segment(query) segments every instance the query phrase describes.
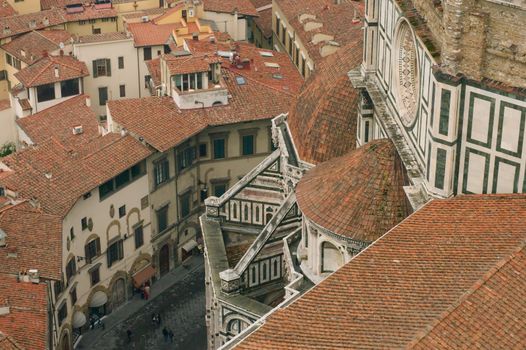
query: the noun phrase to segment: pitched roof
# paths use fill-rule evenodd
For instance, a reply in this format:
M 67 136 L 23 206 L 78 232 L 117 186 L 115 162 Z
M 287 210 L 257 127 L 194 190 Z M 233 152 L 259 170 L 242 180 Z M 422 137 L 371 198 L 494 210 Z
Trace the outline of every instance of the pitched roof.
M 175 29 L 178 29 L 183 27 L 182 23 L 162 24 L 156 24 L 152 22 L 141 22 L 139 23 L 127 23 L 127 29 L 133 34 L 134 42 L 136 47 L 147 46 L 162 45 L 167 44 L 168 40 Z
M 10 16 L 8 17 L 0 17 L 0 39 L 6 38 L 34 30 L 42 29 L 48 27 L 59 25 L 67 22 L 62 9 L 52 9 L 28 14 Z M 34 26 L 30 24 L 34 22 Z
M 238 13 L 244 15 L 257 17 L 258 15 L 256 9 L 250 0 L 203 0 L 204 10 L 207 11 L 224 13 L 233 14 L 237 10 Z
M 371 242 L 375 240 L 408 216 L 412 211 L 403 188 L 407 181 L 404 168 L 395 147 L 389 139 L 379 139 L 371 142 L 341 157 L 334 158 L 318 165 L 307 172 L 297 185 L 296 190 L 297 201 L 300 209 L 306 217 L 322 227 L 340 235 L 364 242 Z
M 99 136 L 98 120 L 96 115 L 91 108 L 86 105 L 89 96 L 83 94 L 71 98 L 28 117 L 17 119 L 17 124 L 36 145 L 52 138 L 59 140 L 65 146 L 69 148 L 76 148 L 90 142 Z M 82 132 L 79 134 L 73 134 L 73 127 L 82 126 Z
M 0 111 L 2 111 L 11 107 L 10 104 L 10 100 L 8 99 L 4 99 L 0 100 Z
M 70 13 L 66 11 L 64 16 L 69 23 L 74 21 L 96 19 L 117 17 L 118 13 L 116 9 L 112 7 L 100 7 L 97 5 L 92 5 L 90 6 L 84 6 L 82 12 L 76 12 Z
M 17 275 L 21 270 L 38 269 L 42 277 L 57 280 L 61 280 L 62 234 L 62 221 L 60 217 L 44 213 L 27 202 L 10 206 L 0 212 L 0 227 L 7 235 L 7 247 L 0 249 L 0 273 Z
M 110 41 L 124 40 L 131 39 L 126 33 L 122 32 L 111 32 L 107 33 L 96 34 L 81 36 L 77 38 L 76 43 L 82 44 L 85 43 L 94 43 Z
M 58 50 L 60 42 L 65 42 L 71 38 L 71 34 L 63 30 L 44 30 L 40 31 L 32 31 L 22 35 L 1 46 L 2 49 L 23 62 L 30 65 L 44 57 L 46 52 L 47 53 Z
M 202 55 L 174 56 L 170 55 L 165 55 L 164 58 L 169 71 L 170 75 L 183 74 L 201 72 L 207 72 L 210 68 L 210 64 L 222 62 L 221 57 L 214 55 L 210 55 L 204 54 Z
M 362 38 L 362 21 L 353 22 L 355 14 L 359 17 L 364 14 L 364 1 L 358 1 L 342 0 L 341 3 L 336 5 L 333 0 L 305 0 L 301 1 L 293 0 L 275 0 L 276 4 L 286 17 L 289 24 L 308 52 L 310 58 L 314 61 L 315 65 L 322 59 L 321 48 L 327 45 L 332 46 L 334 42 L 338 44 L 334 47 L 340 48 L 356 41 L 357 37 Z M 332 37 L 332 39 L 322 40 L 318 38 L 319 34 L 324 34 Z M 314 18 L 301 18 L 302 15 L 316 16 Z M 317 26 L 321 24 L 319 28 L 309 28 L 309 26 Z
M 208 126 L 229 124 L 256 120 L 269 119 L 287 111 L 299 90 L 303 80 L 288 58 L 286 54 L 274 52 L 272 57 L 263 57 L 258 53 L 265 50 L 257 49 L 252 45 L 240 44 L 238 48 L 241 56 L 253 61 L 248 68 L 240 68 L 229 63 L 223 65 L 222 72 L 224 83 L 231 97 L 228 105 L 203 108 L 180 110 L 170 97 L 151 97 L 139 99 L 126 99 L 109 101 L 108 106 L 111 115 L 114 120 L 132 133 L 143 137 L 145 141 L 158 150 L 163 151 L 177 145 Z M 266 61 L 278 63 L 280 68 L 267 67 L 262 63 Z M 236 81 L 237 76 L 243 76 L 246 84 L 238 85 Z M 149 118 L 145 121 L 144 114 L 145 110 L 149 111 Z M 280 79 L 273 78 L 274 74 L 280 74 Z
M 11 6 L 7 0 L 2 0 L 0 3 L 0 17 L 5 17 L 12 16 L 17 14 L 16 10 Z
M 272 8 L 266 8 L 268 9 L 259 10 L 257 11 L 259 16 L 259 17 L 254 18 L 254 21 L 257 26 L 261 31 L 264 37 L 269 39 L 272 35 Z M 270 4 L 272 3 L 270 0 Z
M 370 349 L 387 348 L 524 348 L 526 344 L 526 312 L 524 280 L 526 261 L 524 254 L 526 235 L 526 195 L 468 195 L 445 200 L 434 200 L 413 214 L 341 268 L 290 305 L 271 314 L 259 328 L 239 344 L 235 349 L 300 349 L 329 348 L 333 349 L 366 348 Z
M 356 112 L 359 99 L 359 93 L 352 85 L 347 75 L 348 71 L 360 65 L 362 58 L 362 40 L 357 41 L 341 49 L 334 54 L 324 58 L 303 86 L 300 94 L 290 109 L 288 120 L 294 143 L 302 160 L 315 164 L 325 161 L 337 156 L 341 156 L 356 147 Z
M 71 56 L 49 56 L 43 58 L 34 64 L 24 68 L 15 74 L 15 76 L 26 88 L 78 78 L 88 76 L 89 72 L 85 63 Z M 55 70 L 58 66 L 58 76 L 55 75 Z
M 143 160 L 153 152 L 131 136 L 122 137 L 118 134 L 108 134 L 92 140 L 81 147 L 70 148 L 62 144 L 54 138 L 41 143 L 36 147 L 31 147 L 12 154 L 1 160 L 14 173 L 4 178 L 0 178 L 0 183 L 19 194 L 19 198 L 36 198 L 44 212 L 64 217 L 79 197 Z
M 5 315 L 0 315 L 0 328 L 1 332 L 12 338 L 22 349 L 46 349 L 48 346 L 48 322 L 47 311 L 48 307 L 47 296 L 47 284 L 36 284 L 16 281 L 16 276 L 0 274 L 0 307 L 9 306 L 9 313 Z M 10 342 L 10 347 L 14 342 Z M 14 349 L 20 349 L 15 346 Z M 3 345 L 0 340 L 0 345 Z
M 161 80 L 160 61 L 160 57 L 146 61 L 145 62 L 146 65 L 155 86 L 157 86 L 161 85 L 162 81 Z

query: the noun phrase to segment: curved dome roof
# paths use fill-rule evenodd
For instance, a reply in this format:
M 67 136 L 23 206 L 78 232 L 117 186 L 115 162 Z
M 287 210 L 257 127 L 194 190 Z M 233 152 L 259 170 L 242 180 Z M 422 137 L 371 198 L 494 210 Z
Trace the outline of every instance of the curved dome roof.
M 356 144 L 357 106 L 359 99 L 359 91 L 353 87 L 347 75 L 349 71 L 359 66 L 362 61 L 362 44 L 361 36 L 353 43 L 341 48 L 335 53 L 327 57 L 316 67 L 313 75 L 308 79 L 296 101 L 289 113 L 288 121 L 293 139 L 302 160 L 315 164 L 340 156 L 355 148 Z
M 403 189 L 407 179 L 403 165 L 394 146 L 390 140 L 383 139 L 373 141 L 341 157 L 335 158 L 319 165 L 307 172 L 296 187 L 297 202 L 304 215 L 313 222 L 339 235 L 365 242 L 372 242 L 397 224 L 412 212 L 411 207 Z

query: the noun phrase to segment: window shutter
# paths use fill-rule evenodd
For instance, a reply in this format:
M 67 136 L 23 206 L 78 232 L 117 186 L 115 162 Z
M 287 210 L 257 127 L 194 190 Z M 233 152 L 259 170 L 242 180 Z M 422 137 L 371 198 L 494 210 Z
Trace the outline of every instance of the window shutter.
M 97 69 L 97 60 L 93 60 L 92 62 L 93 68 L 93 76 L 94 78 L 98 77 L 97 72 L 98 74 Z
M 96 248 L 97 256 L 101 254 L 100 239 L 101 238 L 97 238 L 96 241 Z
M 106 255 L 107 253 L 107 260 L 108 268 L 110 268 L 112 264 L 111 255 L 110 251 L 108 248 Z
M 109 59 L 104 60 L 106 61 L 106 68 L 107 76 L 111 76 L 111 60 Z
M 122 259 L 123 259 L 123 240 L 120 240 L 118 244 L 118 254 L 119 260 Z
M 85 256 L 86 264 L 90 264 L 91 262 L 91 258 L 89 250 L 89 244 L 90 243 L 86 244 L 84 248 L 85 248 Z

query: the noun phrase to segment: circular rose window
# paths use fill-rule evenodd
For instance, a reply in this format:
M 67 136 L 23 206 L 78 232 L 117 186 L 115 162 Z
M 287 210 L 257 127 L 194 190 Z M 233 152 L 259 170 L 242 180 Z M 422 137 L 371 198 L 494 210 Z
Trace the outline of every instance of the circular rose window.
M 417 108 L 419 96 L 419 78 L 417 59 L 417 51 L 413 34 L 407 22 L 403 20 L 400 24 L 396 38 L 396 56 L 395 69 L 398 86 L 397 87 L 397 99 L 398 111 L 403 123 L 407 126 L 411 125 L 415 119 L 417 112 Z

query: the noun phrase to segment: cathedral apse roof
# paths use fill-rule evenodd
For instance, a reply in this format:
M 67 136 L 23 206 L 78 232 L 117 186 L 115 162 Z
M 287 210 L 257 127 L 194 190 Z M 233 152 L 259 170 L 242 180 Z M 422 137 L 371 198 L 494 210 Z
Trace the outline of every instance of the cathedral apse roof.
M 298 184 L 296 188 L 296 194 L 299 207 L 305 216 L 311 221 L 336 234 L 364 242 L 372 242 L 408 216 L 412 211 L 403 189 L 406 179 L 404 168 L 395 147 L 390 140 L 383 139 L 373 141 L 351 152 L 344 156 L 335 158 L 319 165 L 308 171 Z
M 270 314 L 257 329 L 238 344 L 235 349 L 401 349 L 471 349 L 476 348 L 499 349 L 526 348 L 526 281 L 524 277 L 526 273 L 526 194 L 506 195 L 467 195 L 449 199 L 431 201 L 363 251 L 348 263 L 291 304 Z
M 313 74 L 304 85 L 295 103 L 290 109 L 288 120 L 292 136 L 300 157 L 304 161 L 315 164 L 326 161 L 334 157 L 340 156 L 355 148 L 356 141 L 357 110 L 360 92 L 353 87 L 347 75 L 348 71 L 360 65 L 362 61 L 362 39 L 357 36 L 356 41 L 324 59 L 316 68 Z

